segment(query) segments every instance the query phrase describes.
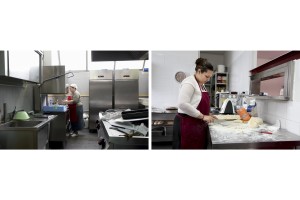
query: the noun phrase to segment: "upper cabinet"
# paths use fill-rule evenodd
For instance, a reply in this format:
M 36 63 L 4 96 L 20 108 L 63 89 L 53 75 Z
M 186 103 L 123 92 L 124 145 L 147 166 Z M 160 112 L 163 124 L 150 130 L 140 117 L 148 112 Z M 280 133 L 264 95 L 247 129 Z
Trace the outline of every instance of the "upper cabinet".
M 291 51 L 287 52 L 281 51 L 276 51 L 270 52 L 257 52 L 261 59 L 256 62 L 262 64 L 249 72 L 251 73 L 250 80 L 250 93 L 257 96 L 258 98 L 265 99 L 290 100 L 293 100 L 294 75 L 295 65 L 295 60 L 300 59 L 300 51 Z M 269 61 L 263 64 L 262 57 L 264 57 L 266 61 L 269 54 Z M 278 56 L 276 58 L 273 56 Z

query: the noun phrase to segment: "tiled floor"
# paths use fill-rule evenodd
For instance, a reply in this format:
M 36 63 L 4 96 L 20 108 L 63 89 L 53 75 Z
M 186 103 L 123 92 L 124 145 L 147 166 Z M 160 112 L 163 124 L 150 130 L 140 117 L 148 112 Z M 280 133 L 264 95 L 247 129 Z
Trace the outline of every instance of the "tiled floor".
M 80 131 L 79 130 L 79 135 L 76 137 L 70 137 L 72 136 L 67 137 L 67 140 L 63 147 L 62 148 L 62 144 L 53 144 L 50 149 L 75 149 L 73 150 L 78 149 L 82 150 L 86 149 L 88 150 L 93 149 L 97 149 L 101 150 L 101 146 L 98 143 L 98 137 L 97 133 L 91 133 L 90 134 L 89 129 L 84 129 Z
M 90 134 L 89 129 L 84 129 L 80 131 L 79 130 L 79 135 L 76 137 L 71 137 L 71 136 L 67 138 L 67 141 L 65 145 L 65 149 L 101 149 L 101 147 L 98 143 L 98 137 L 97 133 L 91 133 Z

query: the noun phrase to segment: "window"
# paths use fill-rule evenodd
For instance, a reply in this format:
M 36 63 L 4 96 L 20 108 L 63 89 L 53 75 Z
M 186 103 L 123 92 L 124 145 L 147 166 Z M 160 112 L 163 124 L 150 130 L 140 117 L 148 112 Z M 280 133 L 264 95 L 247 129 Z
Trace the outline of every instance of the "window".
M 86 70 L 86 51 L 52 51 L 51 54 L 51 61 L 52 65 L 64 65 L 66 71 L 73 70 Z
M 9 51 L 9 76 L 26 80 L 37 82 L 39 81 L 39 54 L 37 53 L 33 50 L 29 51 Z

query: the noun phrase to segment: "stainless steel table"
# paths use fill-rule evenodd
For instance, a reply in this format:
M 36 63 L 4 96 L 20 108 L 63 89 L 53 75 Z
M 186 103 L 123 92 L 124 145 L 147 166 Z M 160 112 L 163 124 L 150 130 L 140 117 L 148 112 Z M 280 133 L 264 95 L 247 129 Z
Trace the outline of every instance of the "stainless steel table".
M 107 121 L 104 121 L 100 120 L 100 126 L 98 132 L 98 137 L 102 137 L 106 140 L 107 144 L 107 148 L 112 149 L 148 149 L 148 145 L 149 137 L 143 136 L 134 136 L 131 138 L 126 138 L 122 132 L 113 129 L 109 129 L 112 127 L 111 126 Z

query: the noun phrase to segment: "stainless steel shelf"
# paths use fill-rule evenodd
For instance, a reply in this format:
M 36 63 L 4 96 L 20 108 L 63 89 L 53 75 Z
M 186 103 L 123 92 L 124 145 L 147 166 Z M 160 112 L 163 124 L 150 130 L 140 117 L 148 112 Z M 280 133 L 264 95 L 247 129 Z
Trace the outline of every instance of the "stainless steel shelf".
M 258 96 L 252 96 L 255 98 L 261 100 L 273 100 L 288 101 L 289 99 L 289 97 L 281 96 L 262 96 L 256 95 Z

